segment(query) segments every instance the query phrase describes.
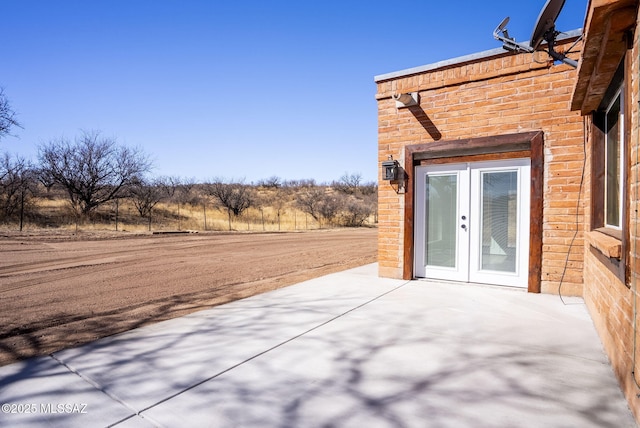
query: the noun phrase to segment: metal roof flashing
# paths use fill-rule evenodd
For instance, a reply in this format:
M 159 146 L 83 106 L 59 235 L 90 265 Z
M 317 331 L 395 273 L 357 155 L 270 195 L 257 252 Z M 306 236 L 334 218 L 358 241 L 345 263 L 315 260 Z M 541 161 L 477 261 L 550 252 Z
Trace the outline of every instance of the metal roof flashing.
M 464 63 L 471 62 L 505 54 L 510 54 L 510 52 L 500 47 L 492 49 L 458 57 L 429 64 L 374 76 L 375 83 L 386 81 L 417 74 Z M 582 33 L 582 29 L 577 29 L 563 33 L 556 41 L 559 42 L 579 37 Z M 528 44 L 528 42 L 523 43 Z

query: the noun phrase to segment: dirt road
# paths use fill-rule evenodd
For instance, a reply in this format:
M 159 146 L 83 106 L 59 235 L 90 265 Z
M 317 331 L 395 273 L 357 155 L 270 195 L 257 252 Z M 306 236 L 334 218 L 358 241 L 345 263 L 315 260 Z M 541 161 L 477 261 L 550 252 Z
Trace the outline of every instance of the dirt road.
M 0 238 L 0 365 L 84 343 L 95 339 L 284 286 L 322 275 L 373 262 L 376 258 L 376 229 L 344 229 L 292 233 L 240 234 L 211 233 L 206 234 L 152 235 L 113 239 L 72 240 L 43 236 L 7 236 Z

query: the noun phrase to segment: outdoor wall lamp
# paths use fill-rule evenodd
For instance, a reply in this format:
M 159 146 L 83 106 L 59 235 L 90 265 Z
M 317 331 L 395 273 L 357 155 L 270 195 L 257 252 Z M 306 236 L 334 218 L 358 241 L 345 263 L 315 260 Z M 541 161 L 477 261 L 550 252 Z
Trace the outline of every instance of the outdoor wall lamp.
M 393 157 L 390 155 L 387 161 L 382 161 L 382 180 L 389 181 L 391 185 L 397 193 L 404 193 L 405 185 L 405 176 L 404 171 L 397 160 L 393 160 Z
M 396 108 L 403 108 L 418 105 L 419 101 L 419 96 L 418 92 L 409 92 L 411 93 L 397 94 L 392 95 L 392 99 L 396 101 Z
M 398 174 L 399 164 L 397 160 L 393 160 L 391 155 L 388 160 L 382 162 L 382 174 L 383 180 L 391 181 L 392 180 L 397 180 Z

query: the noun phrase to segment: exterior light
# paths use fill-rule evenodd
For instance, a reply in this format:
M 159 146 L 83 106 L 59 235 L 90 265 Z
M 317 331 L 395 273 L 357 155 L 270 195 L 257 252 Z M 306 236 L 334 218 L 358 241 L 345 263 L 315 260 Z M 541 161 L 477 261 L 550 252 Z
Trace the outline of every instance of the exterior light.
M 392 156 L 389 156 L 389 160 L 382 162 L 382 174 L 383 180 L 394 181 L 398 179 L 399 164 L 397 160 L 393 160 Z
M 392 99 L 396 101 L 396 108 L 403 108 L 411 106 L 419 105 L 419 96 L 418 92 L 410 92 L 412 93 L 396 94 L 392 95 Z

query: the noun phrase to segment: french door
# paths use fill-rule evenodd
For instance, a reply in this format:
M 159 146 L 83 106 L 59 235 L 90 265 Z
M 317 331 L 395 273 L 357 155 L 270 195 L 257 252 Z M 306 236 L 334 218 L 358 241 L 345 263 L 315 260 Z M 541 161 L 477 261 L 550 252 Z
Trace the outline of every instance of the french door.
M 417 277 L 524 287 L 528 284 L 530 193 L 530 159 L 510 159 L 497 161 L 423 166 L 416 167 L 416 180 L 415 245 L 414 272 Z

